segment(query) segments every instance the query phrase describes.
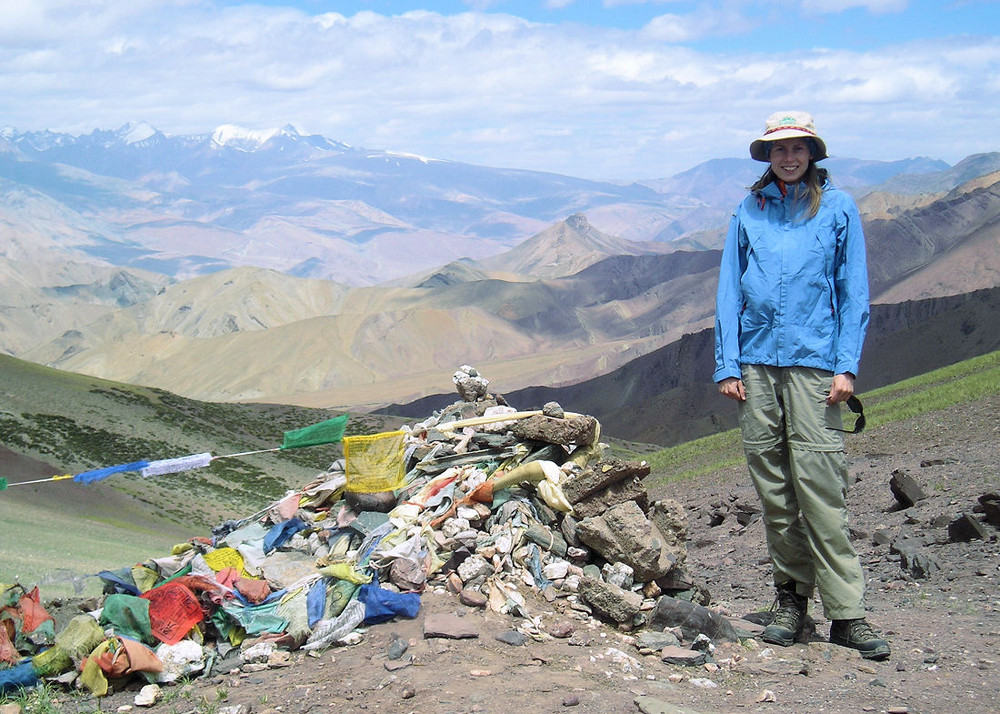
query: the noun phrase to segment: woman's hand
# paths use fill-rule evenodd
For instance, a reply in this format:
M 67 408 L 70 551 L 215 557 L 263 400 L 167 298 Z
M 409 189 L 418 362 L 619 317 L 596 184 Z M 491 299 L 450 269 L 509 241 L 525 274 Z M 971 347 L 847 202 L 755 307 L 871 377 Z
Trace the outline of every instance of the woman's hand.
M 830 391 L 826 400 L 827 405 L 831 405 L 846 401 L 850 396 L 854 395 L 855 376 L 849 373 L 842 373 L 834 376 L 832 382 Z
M 745 387 L 742 380 L 734 377 L 730 377 L 723 380 L 718 383 L 719 392 L 723 395 L 731 399 L 738 401 L 746 401 L 746 396 Z

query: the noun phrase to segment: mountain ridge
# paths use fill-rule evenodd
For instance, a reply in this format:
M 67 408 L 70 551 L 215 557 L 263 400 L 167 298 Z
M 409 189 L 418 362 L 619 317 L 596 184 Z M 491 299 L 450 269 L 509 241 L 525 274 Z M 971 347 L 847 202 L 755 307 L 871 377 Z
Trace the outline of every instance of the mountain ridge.
M 280 401 L 316 407 L 373 407 L 410 400 L 448 388 L 447 377 L 460 364 L 488 365 L 497 378 L 516 389 L 540 382 L 559 387 L 609 372 L 712 324 L 719 253 L 712 250 L 651 252 L 599 231 L 577 214 L 488 263 L 465 261 L 389 286 L 355 287 L 291 277 L 280 272 L 246 267 L 167 285 L 133 305 L 103 307 L 103 314 L 18 352 L 26 358 L 75 372 L 90 373 L 125 382 L 152 385 L 198 399 Z M 893 217 L 866 222 L 873 301 L 894 302 L 968 292 L 1000 285 L 1000 181 L 975 180 L 931 203 L 907 210 Z
M 354 147 L 322 136 L 300 134 L 293 125 L 258 132 L 227 124 L 201 135 L 168 136 L 148 125 L 139 123 L 79 136 L 40 132 L 0 131 L 0 183 L 47 196 L 55 205 L 16 214 L 7 197 L 0 196 L 0 206 L 23 222 L 54 217 L 80 234 L 74 254 L 98 263 L 150 269 L 179 279 L 233 267 L 252 265 L 354 285 L 371 285 L 439 267 L 462 258 L 485 259 L 505 252 L 570 215 L 584 214 L 597 231 L 639 244 L 668 243 L 700 231 L 716 231 L 761 164 L 750 159 L 710 160 L 677 178 L 651 182 L 601 182 L 548 173 L 484 167 L 394 152 Z M 953 167 L 928 159 L 876 162 L 836 158 L 828 159 L 847 182 L 859 189 L 909 171 L 898 191 L 919 191 L 930 180 L 949 189 L 977 167 L 1000 166 L 1000 155 L 985 154 Z
M 751 160 L 712 160 L 683 175 L 666 194 L 648 185 L 602 183 L 551 174 L 477 167 L 395 153 L 359 149 L 287 128 L 262 134 L 229 127 L 200 137 L 168 138 L 147 125 L 130 125 L 117 132 L 95 132 L 86 139 L 0 133 L 0 276 L 5 278 L 5 304 L 0 306 L 0 350 L 63 369 L 158 387 L 205 400 L 282 401 L 316 407 L 376 407 L 448 389 L 448 377 L 459 364 L 477 363 L 513 389 L 539 383 L 560 387 L 591 379 L 711 326 L 722 228 L 692 229 L 716 223 L 748 176 L 762 168 Z M 831 166 L 862 196 L 873 300 L 895 302 L 970 292 L 1000 283 L 1000 188 L 995 173 L 973 174 L 1000 166 L 1000 153 L 978 155 L 946 169 L 930 159 L 880 163 L 831 158 Z M 929 185 L 947 190 L 905 195 L 875 189 L 910 169 L 908 189 Z M 351 281 L 330 280 L 330 271 L 351 275 Z M 606 232 L 594 215 L 622 229 Z
M 519 409 L 536 409 L 550 401 L 596 417 L 609 437 L 666 447 L 737 427 L 735 405 L 719 395 L 711 376 L 714 369 L 714 331 L 709 327 L 638 358 L 613 371 L 578 384 L 563 387 L 539 386 L 506 390 L 498 379 L 490 387 Z M 872 306 L 871 321 L 856 386 L 861 397 L 868 391 L 1000 349 L 1000 322 L 990 318 L 1000 307 L 1000 287 L 963 294 Z M 454 401 L 454 396 L 443 392 L 404 404 L 393 404 L 377 411 L 382 414 L 411 418 L 439 411 Z

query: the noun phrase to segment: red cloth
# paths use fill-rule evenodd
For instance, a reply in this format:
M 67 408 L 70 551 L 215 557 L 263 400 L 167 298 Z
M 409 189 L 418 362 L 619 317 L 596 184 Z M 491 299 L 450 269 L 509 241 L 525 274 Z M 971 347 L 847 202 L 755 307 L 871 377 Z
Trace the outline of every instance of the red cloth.
M 271 593 L 271 589 L 266 580 L 262 580 L 242 578 L 236 581 L 234 586 L 236 590 L 245 597 L 247 601 L 253 604 L 258 604 L 264 601 Z
M 0 661 L 12 665 L 17 664 L 21 658 L 12 642 L 15 636 L 13 622 L 9 620 L 0 620 Z
M 234 567 L 229 566 L 218 571 L 216 574 L 216 581 L 222 585 L 231 588 L 233 587 L 235 582 L 240 578 L 239 571 Z
M 163 670 L 163 663 L 152 650 L 140 642 L 126 638 L 115 637 L 110 639 L 108 648 L 93 658 L 108 678 L 119 678 L 127 674 L 138 672 L 159 672 Z
M 204 619 L 204 614 L 198 599 L 188 587 L 176 581 L 170 581 L 143 593 L 140 597 L 150 602 L 149 609 L 151 632 L 158 639 L 166 644 L 171 645 L 178 643 L 196 624 Z

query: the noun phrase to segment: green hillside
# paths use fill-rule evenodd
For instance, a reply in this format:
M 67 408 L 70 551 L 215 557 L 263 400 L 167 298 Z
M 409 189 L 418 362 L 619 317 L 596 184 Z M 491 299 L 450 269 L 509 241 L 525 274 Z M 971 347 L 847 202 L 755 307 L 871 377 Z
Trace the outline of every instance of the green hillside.
M 65 480 L 52 481 L 52 477 L 142 460 L 167 459 L 208 452 L 216 457 L 281 446 L 284 432 L 338 416 L 334 411 L 275 405 L 214 404 L 185 399 L 161 390 L 128 385 L 62 372 L 0 354 L 0 477 L 10 485 L 0 492 L 0 582 L 46 583 L 46 593 L 80 588 L 84 575 L 168 554 L 171 545 L 192 537 L 209 535 L 212 527 L 227 519 L 242 518 L 267 506 L 289 489 L 298 488 L 328 468 L 341 454 L 340 445 L 322 446 L 213 461 L 207 468 L 144 479 L 136 472 L 115 474 L 91 485 Z M 386 418 L 362 415 L 350 418 L 346 434 L 372 433 L 394 427 Z M 44 478 L 33 486 L 17 484 Z
M 902 421 L 918 415 L 970 402 L 992 395 L 1000 394 L 1000 351 L 995 351 L 858 395 L 864 403 L 867 428 L 871 429 L 887 423 Z M 743 454 L 739 431 L 734 429 L 640 456 L 650 462 L 653 473 L 659 476 L 660 484 L 694 477 L 743 462 Z

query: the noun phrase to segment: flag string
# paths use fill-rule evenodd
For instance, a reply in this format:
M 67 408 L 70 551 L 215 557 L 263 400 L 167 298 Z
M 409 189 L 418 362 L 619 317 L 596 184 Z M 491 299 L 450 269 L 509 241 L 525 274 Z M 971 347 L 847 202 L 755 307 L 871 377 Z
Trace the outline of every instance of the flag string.
M 0 492 L 10 487 L 68 480 L 88 484 L 108 477 L 116 473 L 139 471 L 144 478 L 153 476 L 177 473 L 207 467 L 213 461 L 223 459 L 235 458 L 280 451 L 336 443 L 342 439 L 349 415 L 345 414 L 317 424 L 285 432 L 282 446 L 215 456 L 207 452 L 169 459 L 155 460 L 144 460 L 95 469 L 73 475 L 65 474 L 40 479 L 10 483 L 4 478 L 0 477 Z

